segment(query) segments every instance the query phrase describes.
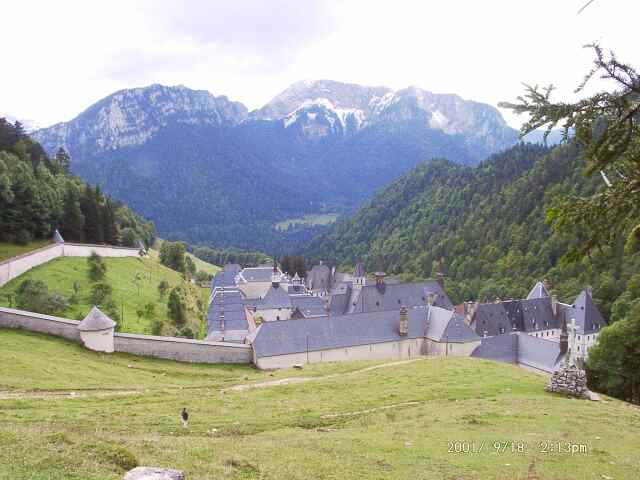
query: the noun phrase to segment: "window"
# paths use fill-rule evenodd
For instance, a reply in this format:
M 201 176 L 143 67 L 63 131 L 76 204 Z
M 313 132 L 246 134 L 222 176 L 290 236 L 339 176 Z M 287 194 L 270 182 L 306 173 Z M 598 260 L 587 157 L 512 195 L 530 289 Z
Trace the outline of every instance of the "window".
M 499 334 L 503 334 L 505 333 L 505 329 L 504 327 L 500 327 L 499 332 L 501 333 Z

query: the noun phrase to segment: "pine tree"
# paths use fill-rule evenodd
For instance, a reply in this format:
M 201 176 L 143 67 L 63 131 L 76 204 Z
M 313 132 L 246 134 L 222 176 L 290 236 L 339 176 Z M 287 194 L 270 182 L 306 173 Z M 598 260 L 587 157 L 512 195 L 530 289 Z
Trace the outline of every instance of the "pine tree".
M 84 242 L 84 226 L 85 220 L 80 207 L 80 194 L 76 186 L 71 182 L 69 182 L 65 193 L 63 211 L 63 216 L 60 225 L 60 231 L 64 239 L 74 242 Z
M 54 159 L 54 164 L 57 171 L 64 173 L 69 173 L 70 169 L 70 164 L 71 160 L 69 155 L 64 148 L 60 147 L 57 152 Z

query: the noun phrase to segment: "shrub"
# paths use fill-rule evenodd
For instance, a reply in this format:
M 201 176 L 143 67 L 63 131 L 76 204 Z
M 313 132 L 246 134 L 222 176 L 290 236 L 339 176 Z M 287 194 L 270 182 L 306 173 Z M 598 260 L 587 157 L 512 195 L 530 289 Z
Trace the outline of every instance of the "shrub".
M 161 298 L 163 298 L 166 294 L 170 287 L 169 283 L 165 280 L 163 280 L 159 282 L 158 286 L 158 290 Z
M 91 291 L 91 302 L 95 305 L 106 305 L 111 298 L 113 290 L 109 284 L 105 283 L 97 283 L 92 286 Z
M 33 238 L 31 233 L 27 230 L 25 229 L 21 229 L 16 232 L 15 237 L 15 243 L 19 244 L 20 245 L 25 245 L 29 243 Z
M 88 258 L 87 257 L 87 261 L 89 268 L 89 277 L 91 281 L 98 282 L 103 280 L 106 274 L 107 270 L 106 262 L 101 258 L 94 250 Z

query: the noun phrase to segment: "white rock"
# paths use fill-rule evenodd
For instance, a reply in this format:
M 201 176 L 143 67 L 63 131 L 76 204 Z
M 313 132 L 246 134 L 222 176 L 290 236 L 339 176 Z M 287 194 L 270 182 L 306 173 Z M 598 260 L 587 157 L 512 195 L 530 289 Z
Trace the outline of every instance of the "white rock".
M 184 472 L 176 470 L 153 467 L 137 467 L 126 473 L 123 480 L 185 480 Z

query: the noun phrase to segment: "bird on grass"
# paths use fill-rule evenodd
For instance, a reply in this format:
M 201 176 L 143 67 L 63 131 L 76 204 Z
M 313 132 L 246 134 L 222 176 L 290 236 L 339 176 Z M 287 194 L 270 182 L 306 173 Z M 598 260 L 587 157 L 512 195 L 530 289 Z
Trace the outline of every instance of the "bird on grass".
M 183 408 L 180 415 L 182 424 L 184 428 L 187 428 L 188 426 L 189 415 L 186 409 L 186 408 L 187 407 Z

